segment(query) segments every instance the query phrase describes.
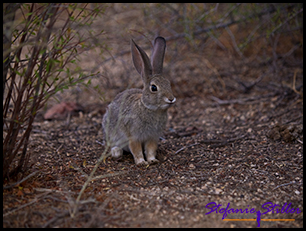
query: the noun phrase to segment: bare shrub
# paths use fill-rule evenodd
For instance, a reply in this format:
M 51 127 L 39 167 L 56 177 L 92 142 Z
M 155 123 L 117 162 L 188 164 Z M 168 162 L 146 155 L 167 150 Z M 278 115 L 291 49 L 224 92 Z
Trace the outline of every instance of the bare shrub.
M 104 13 L 104 5 L 72 4 L 60 4 L 56 3 L 44 4 L 21 4 L 9 3 L 4 5 L 4 23 L 3 32 L 4 36 L 3 63 L 3 178 L 11 177 L 26 170 L 30 154 L 27 150 L 32 124 L 39 109 L 44 106 L 49 97 L 62 90 L 79 83 L 84 82 L 86 78 L 99 74 L 82 68 L 78 64 L 78 57 L 83 51 L 99 47 L 92 41 L 103 33 L 91 30 L 90 26 L 95 18 Z

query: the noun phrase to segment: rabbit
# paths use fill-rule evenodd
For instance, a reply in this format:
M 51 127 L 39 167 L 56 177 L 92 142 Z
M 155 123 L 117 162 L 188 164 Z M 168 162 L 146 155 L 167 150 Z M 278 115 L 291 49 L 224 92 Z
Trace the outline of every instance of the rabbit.
M 131 43 L 132 59 L 137 72 L 141 75 L 143 83 L 143 89 L 128 89 L 118 94 L 113 101 L 108 106 L 103 118 L 102 124 L 105 136 L 106 143 L 111 146 L 111 154 L 113 158 L 118 159 L 123 156 L 123 150 L 132 153 L 136 166 L 146 166 L 149 164 L 155 164 L 159 162 L 156 158 L 156 153 L 159 138 L 165 128 L 167 121 L 167 109 L 174 104 L 176 99 L 173 95 L 170 83 L 171 82 L 162 75 L 164 57 L 166 45 L 166 40 L 162 37 L 155 38 L 151 59 L 149 59 L 146 53 L 131 39 Z

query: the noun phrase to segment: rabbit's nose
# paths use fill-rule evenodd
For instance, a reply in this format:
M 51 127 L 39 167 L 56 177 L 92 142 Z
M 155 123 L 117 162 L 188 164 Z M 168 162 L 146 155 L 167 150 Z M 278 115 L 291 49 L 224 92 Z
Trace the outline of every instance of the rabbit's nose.
M 173 103 L 177 100 L 175 99 L 177 98 L 173 97 L 168 100 L 172 103 Z
M 165 98 L 165 100 L 166 102 L 171 104 L 175 102 L 176 100 L 177 99 L 173 96 L 169 98 Z

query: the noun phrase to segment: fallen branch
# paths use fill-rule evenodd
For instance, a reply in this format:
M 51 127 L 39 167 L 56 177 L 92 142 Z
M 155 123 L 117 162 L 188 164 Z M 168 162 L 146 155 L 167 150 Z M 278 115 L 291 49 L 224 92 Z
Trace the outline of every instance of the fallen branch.
M 82 188 L 79 193 L 77 199 L 76 199 L 74 207 L 70 215 L 73 219 L 74 218 L 76 214 L 78 209 L 78 204 L 79 206 L 81 197 L 89 183 L 94 179 L 94 175 L 98 167 L 101 163 L 103 161 L 108 157 L 109 146 L 107 146 L 104 151 L 101 155 L 93 169 L 90 174 L 87 178 L 86 182 L 83 184 Z M 109 177 L 110 175 L 111 174 L 106 174 L 105 177 Z M 101 177 L 99 178 L 104 178 L 102 177 Z
M 19 181 L 15 183 L 8 186 L 3 187 L 3 190 L 15 187 L 16 186 L 27 180 L 31 177 L 35 175 L 35 174 L 39 172 L 40 171 L 36 171 L 32 173 L 26 177 Z
M 200 144 L 201 143 L 197 143 L 187 146 L 183 147 L 175 152 L 175 154 L 177 154 L 182 151 L 190 147 L 195 146 Z
M 246 84 L 239 80 L 238 81 L 239 85 L 240 83 L 244 89 L 243 93 L 244 92 L 245 93 L 249 93 L 252 88 L 260 82 L 262 81 L 262 80 L 266 75 L 267 74 L 263 74 L 257 78 L 253 83 L 247 86 Z
M 290 181 L 292 182 L 282 184 L 277 186 L 278 187 L 273 188 L 273 190 L 274 190 L 280 187 L 285 186 L 296 183 L 296 181 Z
M 235 103 L 239 104 L 243 104 L 245 103 L 245 99 L 238 99 L 226 100 L 222 100 L 214 96 L 210 96 L 210 98 L 217 102 L 220 105 L 237 104 Z
M 42 224 L 42 228 L 47 228 L 50 224 L 55 222 L 57 220 L 61 218 L 63 218 L 69 215 L 69 211 L 64 211 L 63 213 L 59 214 L 58 214 L 54 217 L 49 220 L 43 225 Z
M 91 181 L 92 181 L 105 178 L 110 177 L 116 176 L 119 175 L 125 174 L 129 171 L 121 171 L 123 172 L 118 172 L 106 174 L 101 175 L 94 177 L 93 177 Z
M 244 135 L 232 138 L 225 140 L 203 140 L 199 142 L 202 143 L 217 143 L 210 146 L 211 147 L 219 147 L 224 146 L 235 141 L 243 139 L 246 135 L 245 133 Z
M 38 200 L 36 197 L 35 199 L 34 199 L 30 202 L 22 205 L 19 207 L 8 212 L 4 214 L 3 213 L 3 217 L 4 217 L 13 213 L 23 208 L 33 204 L 39 201 Z
M 34 188 L 35 191 L 40 192 L 56 193 L 57 193 L 66 194 L 64 193 L 71 194 L 78 194 L 77 192 L 67 191 L 53 189 L 43 188 Z

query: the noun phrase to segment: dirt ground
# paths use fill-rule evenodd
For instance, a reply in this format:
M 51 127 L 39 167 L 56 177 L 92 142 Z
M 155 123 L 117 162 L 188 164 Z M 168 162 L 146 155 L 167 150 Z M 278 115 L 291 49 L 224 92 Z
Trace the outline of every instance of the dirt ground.
M 83 110 L 67 116 L 61 120 L 44 120 L 43 115 L 47 109 L 42 110 L 35 121 L 28 152 L 31 152 L 31 168 L 25 176 L 33 174 L 30 178 L 16 186 L 3 190 L 3 227 L 257 227 L 257 213 L 228 213 L 226 219 L 255 219 L 250 221 L 221 220 L 224 214 L 220 210 L 211 212 L 211 202 L 221 204 L 221 208 L 250 210 L 253 208 L 263 213 L 267 211 L 263 206 L 280 205 L 268 213 L 261 215 L 261 219 L 295 219 L 293 220 L 261 220 L 260 227 L 303 227 L 303 77 L 302 64 L 293 64 L 281 60 L 273 64 L 263 64 L 259 61 L 239 59 L 219 50 L 208 58 L 199 51 L 182 52 L 177 59 L 165 58 L 165 75 L 169 76 L 177 102 L 168 112 L 168 125 L 159 143 L 158 154 L 159 164 L 142 167 L 135 166 L 132 155 L 127 152 L 119 162 L 109 157 L 100 164 L 95 174 L 98 178 L 90 182 L 82 196 L 76 213 L 72 216 L 76 199 L 82 187 L 104 150 L 103 136 L 101 121 L 107 105 L 117 93 L 129 87 L 141 87 L 140 77 L 131 65 L 128 74 L 125 68 L 118 68 L 125 62 L 131 64 L 130 54 L 120 57 L 120 61 L 101 67 L 107 74 L 106 79 L 100 80 L 104 101 L 91 91 L 84 89 L 78 93 L 71 93 L 82 106 Z M 54 99 L 48 104 L 48 108 L 57 103 Z M 129 49 L 129 44 L 123 43 L 123 49 Z M 68 93 L 62 100 L 71 100 Z M 167 52 L 172 54 L 170 42 Z M 276 72 L 275 65 L 279 68 Z

